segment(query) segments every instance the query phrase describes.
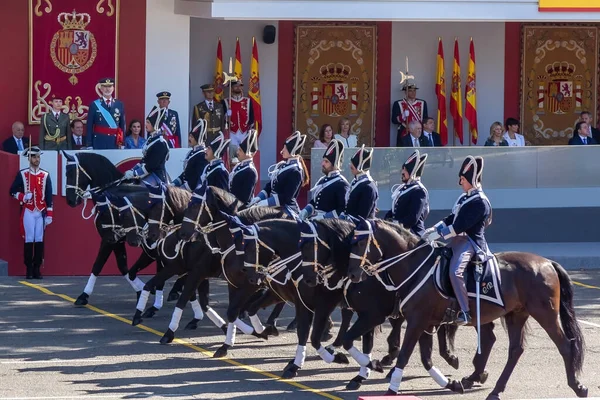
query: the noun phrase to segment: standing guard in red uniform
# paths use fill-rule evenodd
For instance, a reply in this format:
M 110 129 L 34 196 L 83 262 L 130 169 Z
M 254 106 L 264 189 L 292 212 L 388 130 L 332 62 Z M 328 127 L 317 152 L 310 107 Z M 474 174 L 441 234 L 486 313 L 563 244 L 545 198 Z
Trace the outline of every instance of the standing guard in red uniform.
M 236 157 L 237 149 L 241 143 L 247 138 L 249 129 L 254 128 L 254 114 L 252 104 L 249 97 L 243 96 L 243 81 L 231 82 L 231 89 L 232 93 L 231 98 L 225 99 L 226 112 L 230 122 L 229 129 L 229 135 L 230 143 L 229 147 L 230 159 Z
M 40 270 L 44 253 L 44 245 L 43 241 L 45 228 L 52 223 L 52 209 L 53 199 L 51 178 L 48 172 L 39 168 L 41 151 L 35 146 L 24 151 L 23 155 L 29 159 L 29 168 L 21 169 L 10 187 L 10 195 L 19 201 L 22 206 L 22 221 L 21 232 L 25 240 L 24 249 L 24 262 L 26 266 L 26 279 L 43 279 Z

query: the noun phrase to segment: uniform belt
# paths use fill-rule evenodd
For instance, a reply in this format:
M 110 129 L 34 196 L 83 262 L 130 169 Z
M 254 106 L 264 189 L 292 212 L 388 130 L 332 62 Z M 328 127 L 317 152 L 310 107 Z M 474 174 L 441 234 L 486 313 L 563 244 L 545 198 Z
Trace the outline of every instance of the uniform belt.
M 107 135 L 111 135 L 116 136 L 118 133 L 119 128 L 112 128 L 95 125 L 94 124 L 93 131 L 96 133 L 98 133 Z
M 55 139 L 48 135 L 47 134 L 44 138 L 45 141 L 49 141 L 56 142 L 58 143 L 63 141 L 67 139 L 67 137 L 65 136 L 60 136 L 60 137 Z
M 219 127 L 215 127 L 217 128 L 208 128 L 207 130 L 210 132 L 217 132 L 221 130 L 221 128 Z

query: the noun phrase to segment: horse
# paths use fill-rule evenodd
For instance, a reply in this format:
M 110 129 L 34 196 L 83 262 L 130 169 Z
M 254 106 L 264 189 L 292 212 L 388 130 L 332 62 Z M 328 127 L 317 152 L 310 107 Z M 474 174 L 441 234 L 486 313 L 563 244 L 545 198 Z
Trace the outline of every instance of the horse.
M 320 285 L 332 291 L 336 291 L 343 295 L 351 310 L 357 313 L 358 318 L 350 330 L 346 332 L 343 338 L 343 346 L 361 366 L 361 372 L 348 383 L 347 389 L 357 390 L 369 376 L 370 367 L 376 370 L 382 370 L 378 362 L 371 360 L 374 328 L 382 324 L 392 312 L 395 295 L 393 292 L 382 292 L 378 282 L 374 277 L 357 284 L 347 283 L 348 264 L 350 253 L 350 243 L 355 227 L 354 223 L 340 219 L 322 219 L 310 221 L 299 221 L 301 236 L 299 247 L 302 255 L 302 271 L 303 281 L 310 286 Z M 388 352 L 381 364 L 390 365 L 399 352 L 401 326 L 404 321 L 402 317 L 388 319 L 393 328 L 387 340 L 389 347 Z M 431 356 L 433 341 L 431 335 L 426 334 L 421 336 L 420 343 L 421 355 L 424 367 L 433 378 L 442 375 L 432 363 Z M 446 341 L 448 333 L 452 344 L 457 329 L 438 329 L 438 338 L 440 345 L 440 354 L 449 364 L 458 369 L 458 358 L 449 351 Z M 435 380 L 443 387 L 460 393 L 464 392 L 460 382 Z M 354 348 L 353 342 L 361 334 L 363 339 L 363 353 Z M 374 301 L 378 307 L 372 306 Z
M 509 356 L 502 373 L 487 400 L 497 400 L 505 389 L 511 374 L 524 350 L 525 329 L 528 318 L 533 317 L 548 334 L 558 349 L 564 361 L 568 384 L 578 397 L 587 397 L 588 389 L 580 383 L 578 376 L 582 369 L 585 351 L 582 331 L 577 321 L 573 304 L 573 286 L 567 273 L 561 265 L 556 262 L 532 253 L 518 252 L 505 252 L 495 254 L 499 269 L 499 279 L 503 300 L 503 307 L 486 301 L 481 301 L 474 325 L 479 317 L 481 325 L 481 357 L 476 364 L 476 372 L 480 372 L 485 365 L 495 338 L 486 325 L 499 318 L 504 318 L 509 338 Z M 408 324 L 387 394 L 396 394 L 399 390 L 404 369 L 419 338 L 423 332 L 442 322 L 453 300 L 439 290 L 435 282 L 436 271 L 447 250 L 437 243 L 429 243 L 422 240 L 401 226 L 378 220 L 361 220 L 357 226 L 352 242 L 348 275 L 352 282 L 360 282 L 365 274 L 373 275 L 387 288 L 397 290 L 401 298 L 400 309 Z M 381 278 L 385 272 L 393 284 L 387 285 Z M 470 299 L 471 308 L 475 310 L 476 304 Z M 442 275 L 440 279 L 444 281 L 448 278 Z M 400 282 L 397 288 L 393 282 Z M 471 265 L 467 274 L 473 270 Z

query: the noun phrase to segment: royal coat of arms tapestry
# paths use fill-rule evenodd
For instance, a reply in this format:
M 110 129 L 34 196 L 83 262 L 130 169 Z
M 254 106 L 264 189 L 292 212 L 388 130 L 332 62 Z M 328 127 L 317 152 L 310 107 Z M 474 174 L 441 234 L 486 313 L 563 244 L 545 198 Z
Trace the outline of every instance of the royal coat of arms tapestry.
M 29 101 L 28 112 L 30 124 L 39 124 L 42 116 L 51 108 L 50 103 L 53 95 L 62 96 L 64 103 L 64 112 L 68 113 L 71 119 L 87 120 L 88 105 L 100 96 L 96 85 L 101 78 L 115 78 L 115 97 L 117 89 L 117 65 L 119 10 L 119 0 L 29 0 Z
M 521 92 L 521 128 L 527 142 L 533 145 L 566 145 L 573 132 L 582 111 L 588 111 L 595 117 L 597 113 L 597 104 L 598 32 L 596 27 L 584 26 L 568 26 L 524 25 L 523 30 L 522 69 Z
M 302 154 L 309 155 L 314 142 L 318 139 L 320 127 L 324 124 L 332 125 L 334 134 L 337 133 L 338 122 L 344 117 L 350 119 L 350 132 L 358 136 L 358 145 L 371 146 L 373 142 L 375 121 L 376 50 L 377 29 L 375 25 L 298 25 L 296 29 L 296 41 L 294 118 L 296 130 L 309 136 Z

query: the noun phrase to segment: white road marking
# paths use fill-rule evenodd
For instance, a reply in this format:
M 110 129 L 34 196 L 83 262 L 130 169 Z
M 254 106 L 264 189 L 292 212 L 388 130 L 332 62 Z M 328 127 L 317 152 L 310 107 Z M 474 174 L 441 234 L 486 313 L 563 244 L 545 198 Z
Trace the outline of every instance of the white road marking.
M 578 320 L 578 322 L 579 322 L 586 325 L 592 326 L 598 328 L 600 328 L 600 324 L 598 324 L 582 320 Z
M 0 362 L 0 364 L 13 364 L 44 363 L 53 364 L 70 363 L 74 364 L 83 363 L 90 363 L 103 362 L 108 360 L 98 359 L 78 359 L 68 360 L 58 359 L 56 360 L 24 360 L 4 361 Z
M 0 400 L 42 400 L 63 399 L 80 399 L 84 398 L 88 399 L 121 399 L 125 397 L 112 395 L 113 396 L 94 396 L 80 395 L 78 396 L 56 396 L 34 397 L 6 397 L 8 398 L 1 397 Z

